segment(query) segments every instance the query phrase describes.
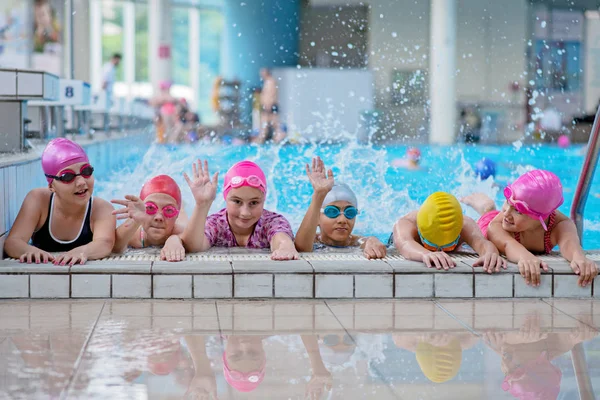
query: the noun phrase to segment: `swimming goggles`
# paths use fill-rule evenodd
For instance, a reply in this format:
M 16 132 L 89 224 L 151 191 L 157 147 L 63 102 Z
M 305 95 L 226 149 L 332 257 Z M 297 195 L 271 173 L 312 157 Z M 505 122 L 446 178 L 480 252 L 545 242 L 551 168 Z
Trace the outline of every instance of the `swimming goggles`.
M 222 358 L 224 366 L 226 370 L 234 381 L 238 381 L 254 383 L 260 382 L 262 378 L 264 378 L 265 371 L 266 361 L 263 361 L 259 370 L 251 371 L 247 373 L 243 373 L 239 371 L 231 369 L 228 363 L 224 352 Z
M 333 219 L 337 218 L 342 212 L 342 210 L 338 207 L 333 205 L 329 205 L 322 209 L 321 208 L 321 212 L 325 214 L 326 217 Z M 343 210 L 343 214 L 348 220 L 352 220 L 357 216 L 359 212 L 357 208 L 353 206 L 348 206 Z
M 179 210 L 175 207 L 171 205 L 166 205 L 168 206 L 163 207 L 161 211 L 162 215 L 166 218 L 170 219 L 178 216 Z M 151 215 L 156 215 L 159 209 L 157 205 L 153 202 L 146 202 L 145 204 L 146 210 L 146 214 Z
M 521 214 L 529 216 L 540 221 L 545 231 L 548 229 L 544 220 L 548 217 L 548 215 L 537 212 L 531 209 L 527 203 L 523 201 L 514 198 L 514 194 L 510 186 L 506 186 L 503 192 L 504 195 L 508 204 Z M 564 199 L 561 199 L 560 203 L 557 208 L 563 203 Z
M 460 235 L 452 242 L 443 246 L 439 246 L 429 241 L 423 237 L 419 230 L 419 236 L 421 240 L 423 247 L 428 250 L 433 252 L 437 252 L 441 251 L 446 252 L 450 252 L 456 249 L 460 240 Z
M 94 172 L 94 168 L 89 164 L 85 164 L 81 167 L 79 175 L 72 170 L 65 170 L 58 176 L 51 175 L 49 174 L 45 174 L 46 177 L 52 179 L 59 181 L 63 183 L 68 184 L 74 181 L 77 176 L 81 176 L 86 179 L 90 178 Z
M 260 189 L 264 194 L 266 191 L 266 184 L 262 180 L 262 179 L 255 175 L 251 175 L 247 177 L 236 176 L 231 178 L 231 180 L 226 184 L 224 188 L 224 192 L 231 188 L 238 188 L 242 186 L 248 186 Z

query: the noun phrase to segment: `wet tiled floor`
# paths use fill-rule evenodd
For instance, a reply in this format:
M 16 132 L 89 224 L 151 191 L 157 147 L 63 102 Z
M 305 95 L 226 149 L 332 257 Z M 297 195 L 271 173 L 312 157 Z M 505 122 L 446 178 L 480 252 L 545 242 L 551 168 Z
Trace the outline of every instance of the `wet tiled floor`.
M 103 399 L 368 399 L 594 399 L 594 390 L 600 394 L 600 301 L 552 299 L 544 300 L 447 300 L 435 301 L 316 301 L 216 301 L 102 300 L 0 301 L 0 399 L 46 399 L 50 398 Z

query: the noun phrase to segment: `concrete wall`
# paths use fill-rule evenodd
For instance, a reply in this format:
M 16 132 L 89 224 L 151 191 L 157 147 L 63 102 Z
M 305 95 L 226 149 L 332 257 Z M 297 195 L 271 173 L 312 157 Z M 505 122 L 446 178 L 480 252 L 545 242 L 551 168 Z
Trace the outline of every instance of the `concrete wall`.
M 507 110 L 516 109 L 504 115 L 508 122 L 520 116 L 525 99 L 523 94 L 514 99 L 509 89 L 510 82 L 517 81 L 524 87 L 526 66 L 528 1 L 524 0 L 507 0 L 500 2 L 489 0 L 458 0 L 457 20 L 457 98 L 459 102 L 495 102 L 494 107 Z M 396 123 L 398 132 L 402 135 L 426 137 L 427 131 L 427 106 L 395 106 L 391 104 L 391 80 L 394 69 L 403 70 L 428 69 L 430 24 L 430 1 L 390 0 L 371 0 L 369 22 L 369 67 L 374 73 L 376 107 L 385 110 Z M 361 0 L 312 0 L 310 4 L 316 6 L 331 5 L 359 4 Z M 512 105 L 513 99 L 518 105 Z

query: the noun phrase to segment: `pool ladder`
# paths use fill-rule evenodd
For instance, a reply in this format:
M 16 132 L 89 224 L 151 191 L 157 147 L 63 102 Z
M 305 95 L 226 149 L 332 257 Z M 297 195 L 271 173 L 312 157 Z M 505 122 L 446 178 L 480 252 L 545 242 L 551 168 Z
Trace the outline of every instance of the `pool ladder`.
M 581 243 L 583 240 L 584 211 L 590 188 L 593 179 L 597 164 L 600 150 L 600 106 L 596 113 L 591 133 L 589 138 L 587 151 L 573 201 L 571 211 L 571 219 L 575 222 Z

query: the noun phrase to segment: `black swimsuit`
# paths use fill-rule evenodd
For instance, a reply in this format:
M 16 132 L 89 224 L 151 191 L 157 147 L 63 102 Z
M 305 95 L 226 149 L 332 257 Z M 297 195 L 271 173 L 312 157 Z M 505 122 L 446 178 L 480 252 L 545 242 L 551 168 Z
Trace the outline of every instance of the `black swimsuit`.
M 89 243 L 93 240 L 93 233 L 91 229 L 92 198 L 91 197 L 87 205 L 86 214 L 82 226 L 78 235 L 73 241 L 64 241 L 56 239 L 51 233 L 50 226 L 52 218 L 54 194 L 53 192 L 49 202 L 48 215 L 46 221 L 40 229 L 32 234 L 31 245 L 48 252 L 67 252 L 77 247 L 85 245 Z

